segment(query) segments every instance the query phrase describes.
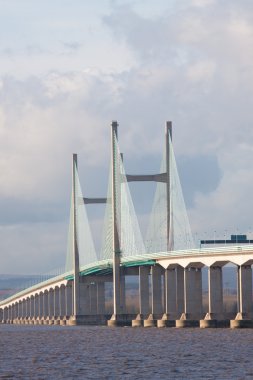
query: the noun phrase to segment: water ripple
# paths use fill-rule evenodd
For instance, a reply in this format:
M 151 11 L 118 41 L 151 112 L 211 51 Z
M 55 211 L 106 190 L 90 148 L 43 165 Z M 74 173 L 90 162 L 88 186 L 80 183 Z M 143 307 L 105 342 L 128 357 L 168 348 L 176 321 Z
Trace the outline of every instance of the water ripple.
M 67 379 L 139 379 L 219 379 L 253 379 L 252 355 L 253 351 L 253 330 L 207 329 L 192 329 L 120 328 L 112 329 L 105 327 L 73 327 L 51 326 L 30 326 L 0 325 L 0 379 L 31 379 L 35 380 L 50 379 L 58 380 Z

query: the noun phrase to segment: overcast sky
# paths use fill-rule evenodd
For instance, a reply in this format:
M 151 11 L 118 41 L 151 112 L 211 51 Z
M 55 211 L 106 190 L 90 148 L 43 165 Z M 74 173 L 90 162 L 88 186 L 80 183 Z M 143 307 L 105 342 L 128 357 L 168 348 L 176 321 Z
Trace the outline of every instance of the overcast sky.
M 193 233 L 202 238 L 222 237 L 234 233 L 252 233 L 253 223 L 253 114 L 253 0 L 92 0 L 0 0 L 0 237 L 1 273 L 29 273 L 49 270 L 65 261 L 71 185 L 71 155 L 78 152 L 80 177 L 85 196 L 105 196 L 109 157 L 111 120 L 118 120 L 120 144 L 127 170 L 134 173 L 158 171 L 164 143 L 164 126 L 166 120 L 172 120 L 174 147 Z M 153 185 L 146 185 L 148 189 L 136 185 L 133 195 L 141 220 L 151 209 Z M 99 224 L 101 209 L 93 213 L 93 227 Z

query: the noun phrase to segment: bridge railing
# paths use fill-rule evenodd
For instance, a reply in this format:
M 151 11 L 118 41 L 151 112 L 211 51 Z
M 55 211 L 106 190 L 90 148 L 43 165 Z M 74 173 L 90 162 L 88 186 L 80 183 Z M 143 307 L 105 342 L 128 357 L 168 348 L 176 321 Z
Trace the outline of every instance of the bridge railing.
M 48 286 L 52 284 L 60 281 L 64 279 L 68 276 L 72 274 L 74 272 L 65 272 L 67 273 L 60 274 L 54 277 L 51 277 L 51 278 L 37 283 L 24 289 L 20 290 L 9 297 L 6 298 L 0 301 L 0 306 L 5 304 L 6 303 L 21 297 L 29 293 L 31 293 L 41 288 Z

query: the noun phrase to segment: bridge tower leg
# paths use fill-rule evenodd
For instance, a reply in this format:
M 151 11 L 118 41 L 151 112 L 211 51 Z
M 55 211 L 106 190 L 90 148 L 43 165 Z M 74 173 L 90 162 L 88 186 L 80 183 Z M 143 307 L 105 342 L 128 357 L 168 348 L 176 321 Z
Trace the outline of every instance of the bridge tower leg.
M 166 213 L 166 221 L 167 251 L 173 251 L 174 247 L 173 227 L 171 215 L 172 215 L 172 210 L 173 204 L 172 206 L 171 191 L 171 164 L 170 160 L 171 154 L 170 153 L 171 146 L 170 142 L 172 141 L 172 122 L 167 120 L 165 128 L 165 141 L 166 163 L 166 208 L 167 206 Z M 157 323 L 159 327 L 174 326 L 174 321 L 171 320 L 168 312 L 166 307 L 165 312 L 162 317 Z M 165 271 L 164 279 L 165 289 L 165 305 L 168 300 L 168 281 L 169 281 L 172 273 Z
M 123 324 L 120 318 L 120 250 L 119 223 L 118 216 L 119 216 L 117 207 L 119 199 L 119 195 L 117 192 L 117 183 L 116 183 L 118 171 L 116 143 L 117 137 L 117 131 L 118 125 L 117 121 L 113 121 L 111 125 L 111 137 L 112 171 L 112 209 L 113 231 L 113 314 L 111 318 L 108 322 L 108 326 L 115 326 Z
M 76 182 L 77 160 L 77 154 L 73 154 L 72 163 L 72 211 L 73 209 L 72 215 L 73 231 L 72 229 L 73 239 L 73 259 L 74 269 L 73 292 L 73 314 L 70 319 L 70 324 L 74 325 L 79 323 L 80 305 L 80 301 L 79 266 L 79 255 L 77 239 L 77 218 L 76 213 L 77 209 L 76 194 Z
M 167 250 L 169 251 L 173 250 L 174 243 L 173 238 L 173 227 L 171 217 L 172 210 L 171 189 L 171 172 L 170 167 L 171 169 L 170 156 L 170 141 L 172 141 L 172 124 L 171 120 L 166 122 L 165 133 L 165 140 L 166 162 L 166 183 L 167 205 L 167 232 L 166 230 L 167 236 Z

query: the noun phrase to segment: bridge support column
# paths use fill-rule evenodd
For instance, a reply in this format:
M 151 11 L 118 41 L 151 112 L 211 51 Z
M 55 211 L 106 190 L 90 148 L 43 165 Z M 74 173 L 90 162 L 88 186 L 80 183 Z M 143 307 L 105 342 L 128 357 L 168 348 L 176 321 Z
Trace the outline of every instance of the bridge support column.
M 8 308 L 8 320 L 11 325 L 12 322 L 13 309 L 13 305 L 10 305 Z
M 11 307 L 11 323 L 13 323 L 16 315 L 16 305 L 14 302 Z
M 15 318 L 15 304 L 12 304 L 11 307 L 11 322 L 12 324 Z
M 14 317 L 13 320 L 15 324 L 18 318 L 18 303 L 17 301 L 14 305 Z
M 123 268 L 121 268 L 120 273 L 121 271 L 120 278 L 120 314 L 125 314 L 126 312 L 126 276 L 125 276 Z
M 10 324 L 12 320 L 12 308 L 10 304 L 8 307 L 8 323 Z
M 2 319 L 2 323 L 6 323 L 7 319 L 7 309 L 5 306 L 3 309 Z
M 15 320 L 16 316 L 16 305 L 15 302 L 12 306 L 12 316 L 11 320 L 12 318 L 12 324 L 14 320 Z
M 26 318 L 27 316 L 25 323 L 28 324 L 31 317 L 31 299 L 32 298 L 28 297 L 26 299 Z
M 223 293 L 222 270 L 222 266 L 210 266 L 208 269 L 208 312 L 203 320 L 200 320 L 200 328 L 219 327 L 228 327 L 228 321 L 224 320 L 223 307 Z
M 20 303 L 19 318 L 20 323 L 22 323 L 24 318 L 24 300 L 21 300 Z
M 139 269 L 139 299 L 140 311 L 140 315 L 144 317 L 148 315 L 149 311 L 149 278 L 150 268 L 146 266 L 140 266 Z
M 61 285 L 59 289 L 59 314 L 60 324 L 66 324 L 66 289 L 65 285 Z
M 165 308 L 165 312 L 160 320 L 157 321 L 157 327 L 174 327 L 175 325 L 176 313 L 176 269 L 174 268 L 167 268 L 169 269 L 165 269 L 164 276 L 164 282 Z
M 19 300 L 16 304 L 16 313 L 15 317 L 16 321 L 14 322 L 18 323 L 19 322 L 20 310 L 20 304 Z
M 46 321 L 49 315 L 48 304 L 48 292 L 49 291 L 45 290 L 42 297 L 43 297 L 42 302 L 43 313 L 42 315 L 43 323 L 46 324 Z
M 22 324 L 26 316 L 26 300 L 24 299 L 22 299 L 21 304 L 21 314 Z
M 6 323 L 6 317 L 5 306 L 2 310 L 2 316 L 1 323 Z
M 14 303 L 13 306 L 13 310 L 12 319 L 13 323 L 16 323 L 17 313 L 17 303 Z
M 70 282 L 68 285 L 67 283 L 65 295 L 66 297 L 66 316 L 69 318 L 73 313 L 73 306 L 72 302 L 73 296 L 73 290 L 72 285 Z
M 8 305 L 7 310 L 7 323 L 10 323 L 10 308 Z
M 156 319 L 160 317 L 161 317 L 163 309 L 162 306 L 162 285 L 161 283 L 162 269 L 159 265 L 155 265 L 151 267 L 151 288 L 152 316 Z
M 5 313 L 6 315 L 6 323 L 9 323 L 9 319 L 10 315 L 9 312 L 10 314 L 9 307 L 6 307 Z
M 22 300 L 18 301 L 17 306 L 17 312 L 16 323 L 21 324 L 22 322 L 22 301 L 20 301 Z
M 30 307 L 31 305 L 30 321 L 29 323 L 33 324 L 33 319 L 35 315 L 35 296 L 31 296 L 31 303 Z
M 143 320 L 148 317 L 149 309 L 149 279 L 150 267 L 146 266 L 139 266 L 139 313 L 136 318 L 136 319 L 132 320 L 132 326 L 134 327 L 138 327 L 143 326 Z
M 37 294 L 35 294 L 34 299 L 34 309 L 33 320 L 33 324 L 37 323 L 36 322 L 37 317 L 38 319 L 39 313 L 39 295 Z
M 90 313 L 90 283 L 88 283 L 80 282 L 79 285 L 80 288 L 79 293 L 79 297 L 80 301 L 79 305 L 80 311 L 79 315 L 89 315 Z
M 92 315 L 96 315 L 97 313 L 97 284 L 96 282 L 92 282 L 89 287 L 89 313 Z
M 144 321 L 144 327 L 153 327 L 157 325 L 157 319 L 160 319 L 162 315 L 162 292 L 161 281 L 162 269 L 159 265 L 155 265 L 151 267 L 151 313 L 148 318 Z
M 73 325 L 94 324 L 94 317 L 90 316 L 96 314 L 97 303 L 96 284 L 87 277 L 87 278 L 82 277 L 78 280 L 79 284 L 79 292 L 78 290 L 79 298 L 79 311 L 78 315 L 72 314 L 68 321 L 68 324 Z M 71 306 L 70 288 L 67 293 L 70 303 L 68 305 L 69 310 Z M 75 311 L 74 303 L 72 306 Z M 74 299 L 73 297 L 72 303 Z
M 184 268 L 178 265 L 176 268 L 176 304 L 177 318 L 179 318 L 184 311 Z
M 17 314 L 19 313 L 17 313 L 18 309 L 17 311 L 18 307 L 16 306 L 19 304 L 15 303 L 13 305 L 13 316 L 12 314 L 13 324 L 16 318 L 17 318 Z
M 18 320 L 20 320 L 22 316 L 22 303 L 20 300 L 18 303 L 18 315 L 17 316 Z
M 7 307 L 6 310 L 6 323 L 9 323 L 9 307 Z
M 8 306 L 7 309 L 7 323 L 10 323 L 10 306 Z
M 230 321 L 230 328 L 234 328 L 253 327 L 252 312 L 252 269 L 250 265 L 243 265 L 238 267 L 238 300 L 239 305 L 238 312 L 235 319 Z
M 176 273 L 175 268 L 171 268 L 173 269 L 166 269 L 165 272 L 164 280 L 165 292 L 165 312 L 168 316 L 172 316 L 175 320 L 176 312 Z
M 12 317 L 13 323 L 17 323 L 16 322 L 18 314 L 18 303 L 16 303 L 18 302 L 14 303 L 13 308 L 13 315 Z
M 17 313 L 17 305 L 15 302 L 12 307 L 13 308 L 12 313 L 12 323 L 15 323 L 15 321 Z
M 22 316 L 23 322 L 24 324 L 27 317 L 27 300 L 25 299 L 23 299 L 23 306 L 22 311 L 23 315 Z
M 54 290 L 54 320 L 54 324 L 59 324 L 59 322 L 58 318 L 60 315 L 60 290 L 58 286 L 56 286 Z
M 201 268 L 191 267 L 186 267 L 184 270 L 184 312 L 181 316 L 179 320 L 176 320 L 176 327 L 199 327 L 199 321 L 202 316 L 202 287 Z
M 10 307 L 10 322 L 8 323 L 12 324 L 13 323 L 14 315 L 14 305 L 13 303 Z
M 19 323 L 21 316 L 22 311 L 21 308 L 21 301 L 18 301 L 17 306 L 17 323 Z
M 51 287 L 48 291 L 48 315 L 45 322 L 47 324 L 53 324 L 54 306 L 54 291 Z
M 100 315 L 104 315 L 105 313 L 105 283 L 103 282 L 97 282 L 97 313 Z
M 26 298 L 24 302 L 25 302 L 25 306 L 24 304 L 25 308 L 25 312 L 24 319 L 25 319 L 24 323 L 28 323 L 27 322 L 29 315 L 28 300 L 28 298 Z
M 5 308 L 4 309 L 4 322 L 7 323 L 8 323 L 9 319 L 9 308 L 7 307 Z
M 37 323 L 42 324 L 43 324 L 43 314 L 44 310 L 43 305 L 43 292 L 40 292 L 38 298 L 38 314 Z

